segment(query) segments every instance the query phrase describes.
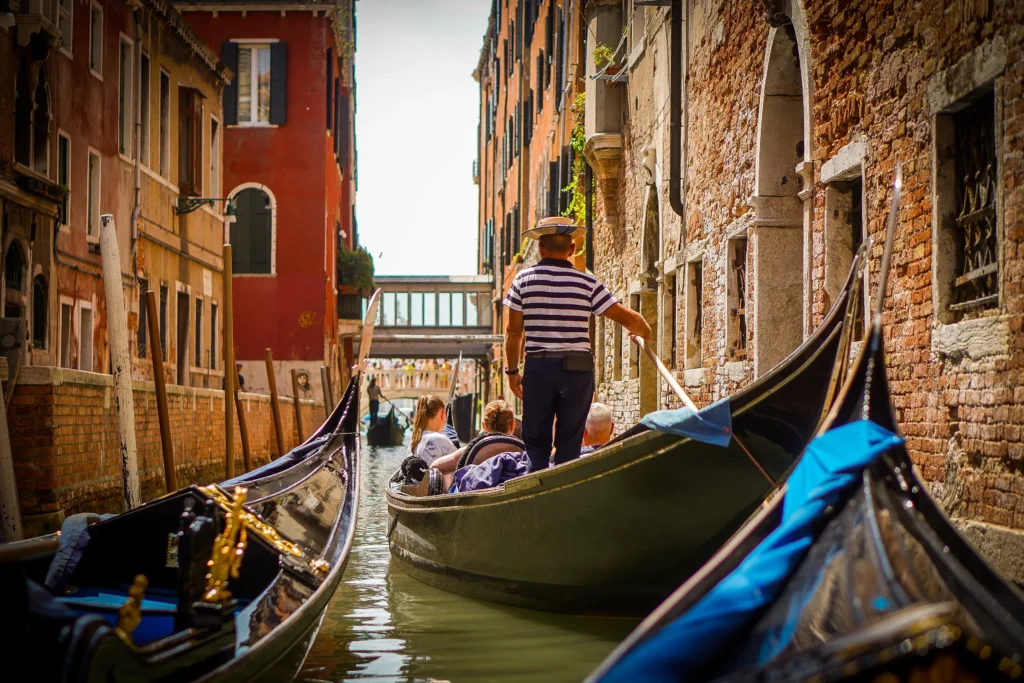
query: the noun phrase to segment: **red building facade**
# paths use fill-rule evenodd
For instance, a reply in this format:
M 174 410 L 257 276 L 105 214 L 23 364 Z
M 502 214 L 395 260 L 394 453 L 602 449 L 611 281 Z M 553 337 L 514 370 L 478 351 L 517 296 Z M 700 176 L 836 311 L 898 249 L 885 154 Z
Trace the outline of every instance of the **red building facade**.
M 236 219 L 230 230 L 233 253 L 234 340 L 247 390 L 267 390 L 264 349 L 273 349 L 278 388 L 290 394 L 290 369 L 299 370 L 302 398 L 321 397 L 320 365 L 327 365 L 334 377 L 351 363 L 353 330 L 338 330 L 336 254 L 340 244 L 353 249 L 358 242 L 354 221 L 354 2 L 253 3 L 205 2 L 200 6 L 178 4 L 186 19 L 237 76 L 223 94 L 225 124 L 223 188 L 232 201 Z

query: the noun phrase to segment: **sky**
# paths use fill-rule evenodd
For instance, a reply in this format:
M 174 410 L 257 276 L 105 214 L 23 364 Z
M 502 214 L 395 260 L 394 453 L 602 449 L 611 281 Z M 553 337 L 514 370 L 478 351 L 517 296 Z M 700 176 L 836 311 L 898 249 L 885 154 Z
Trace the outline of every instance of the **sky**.
M 356 208 L 360 243 L 373 254 L 377 275 L 476 274 L 478 202 L 472 176 L 479 108 L 479 85 L 471 78 L 479 57 L 491 4 L 490 0 L 357 0 L 357 51 L 356 55 L 358 182 Z

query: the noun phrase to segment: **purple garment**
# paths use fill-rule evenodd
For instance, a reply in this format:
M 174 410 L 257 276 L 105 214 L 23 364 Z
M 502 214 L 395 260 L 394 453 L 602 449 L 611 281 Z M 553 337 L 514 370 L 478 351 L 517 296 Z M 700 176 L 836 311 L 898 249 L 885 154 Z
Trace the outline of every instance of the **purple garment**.
M 481 464 L 464 466 L 454 473 L 453 482 L 448 493 L 453 493 L 475 491 L 495 487 L 509 480 L 530 473 L 530 461 L 526 453 L 502 453 L 490 458 Z

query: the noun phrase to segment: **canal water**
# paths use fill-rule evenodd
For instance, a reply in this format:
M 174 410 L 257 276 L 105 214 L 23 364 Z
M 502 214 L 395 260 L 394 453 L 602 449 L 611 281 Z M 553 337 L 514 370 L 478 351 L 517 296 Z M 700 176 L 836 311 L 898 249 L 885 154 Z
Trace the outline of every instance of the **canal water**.
M 308 681 L 448 681 L 458 683 L 473 681 L 517 682 L 580 681 L 636 625 L 636 620 L 607 617 L 577 617 L 524 610 L 474 600 L 436 589 L 416 581 L 391 564 L 386 537 L 386 505 L 383 494 L 388 480 L 407 453 L 408 443 L 401 447 L 363 449 L 361 495 L 355 539 L 349 563 L 299 678 Z

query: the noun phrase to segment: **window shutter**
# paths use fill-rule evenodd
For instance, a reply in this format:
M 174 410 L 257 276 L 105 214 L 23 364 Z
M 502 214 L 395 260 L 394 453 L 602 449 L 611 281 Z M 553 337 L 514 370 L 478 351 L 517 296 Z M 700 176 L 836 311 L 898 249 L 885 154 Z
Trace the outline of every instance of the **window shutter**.
M 224 87 L 222 96 L 223 116 L 226 125 L 237 125 L 238 87 L 238 44 L 226 41 L 221 44 L 221 61 L 234 75 L 230 84 Z
M 270 123 L 279 125 L 286 124 L 287 69 L 287 42 L 271 43 L 271 82 Z
M 340 78 L 336 78 L 334 82 L 334 94 L 335 106 L 333 126 L 334 128 L 334 153 L 337 161 L 340 163 L 340 159 L 339 155 L 340 151 L 339 145 L 340 135 L 340 117 L 341 107 L 340 100 L 341 96 L 340 91 Z
M 349 97 L 346 93 L 339 97 L 338 104 L 339 110 L 337 135 L 339 147 L 339 162 L 343 173 L 349 164 L 350 150 L 350 126 Z
M 333 75 L 333 48 L 327 48 L 327 64 L 326 87 L 326 125 L 328 130 L 332 130 L 333 126 L 332 105 L 332 85 L 334 80 Z
M 549 188 L 548 207 L 547 214 L 550 216 L 558 213 L 558 200 L 560 193 L 558 163 L 556 160 L 549 163 Z

